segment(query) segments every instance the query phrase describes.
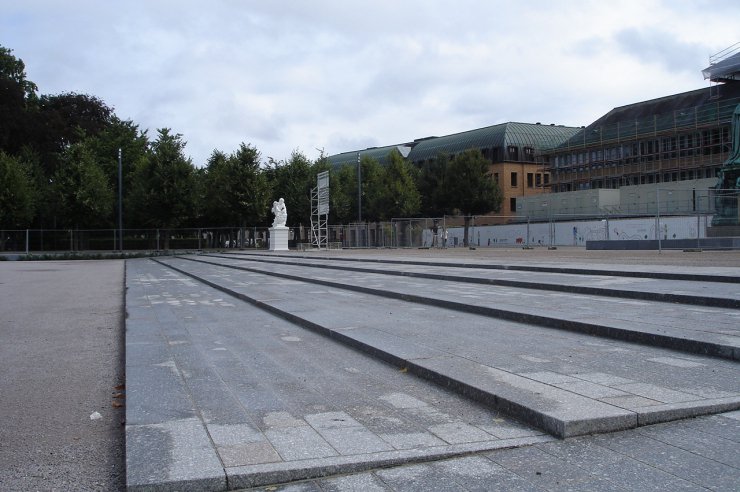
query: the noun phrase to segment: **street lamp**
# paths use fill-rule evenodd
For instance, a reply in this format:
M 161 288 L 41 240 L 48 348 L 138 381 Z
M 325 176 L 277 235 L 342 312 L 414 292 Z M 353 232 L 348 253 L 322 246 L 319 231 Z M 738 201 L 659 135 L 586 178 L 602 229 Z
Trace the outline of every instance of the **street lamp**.
M 122 253 L 123 251 L 123 235 L 122 212 L 122 189 L 123 185 L 122 180 L 122 151 L 120 147 L 118 150 L 118 172 L 119 188 L 118 199 L 119 203 L 118 212 L 119 238 L 119 248 Z
M 361 175 L 361 162 L 360 151 L 357 154 L 357 164 L 358 186 L 358 223 L 362 223 L 362 205 L 361 196 L 362 192 Z

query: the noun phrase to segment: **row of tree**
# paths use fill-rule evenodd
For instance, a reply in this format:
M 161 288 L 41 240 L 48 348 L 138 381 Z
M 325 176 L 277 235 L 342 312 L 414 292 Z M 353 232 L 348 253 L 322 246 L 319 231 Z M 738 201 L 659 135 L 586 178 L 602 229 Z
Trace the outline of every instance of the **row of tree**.
M 124 228 L 151 228 L 261 226 L 271 223 L 270 202 L 282 196 L 289 206 L 288 226 L 310 224 L 310 191 L 319 172 L 330 170 L 330 223 L 346 223 L 358 219 L 357 165 L 331 168 L 323 154 L 313 162 L 297 150 L 286 161 L 263 160 L 257 148 L 243 142 L 232 154 L 215 149 L 204 166 L 198 168 L 186 154 L 184 137 L 166 128 L 158 130 L 153 138 L 132 121 L 119 119 L 111 108 L 94 96 L 72 93 L 39 96 L 37 86 L 26 78 L 24 62 L 12 56 L 12 51 L 0 46 L 0 229 L 48 228 L 117 228 L 118 188 L 122 185 Z M 479 151 L 471 150 L 451 158 L 444 154 L 418 169 L 394 151 L 383 166 L 366 156 L 360 162 L 363 221 L 378 221 L 399 217 L 482 214 L 500 208 L 501 193 L 489 176 L 488 162 Z M 119 151 L 122 156 L 122 184 L 118 180 Z

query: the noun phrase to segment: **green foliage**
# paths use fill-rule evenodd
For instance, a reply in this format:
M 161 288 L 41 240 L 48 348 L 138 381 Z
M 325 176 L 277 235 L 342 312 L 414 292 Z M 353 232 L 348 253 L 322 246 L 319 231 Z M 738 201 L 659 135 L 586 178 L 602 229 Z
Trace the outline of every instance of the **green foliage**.
M 446 179 L 448 198 L 448 204 L 465 216 L 464 245 L 469 246 L 468 236 L 470 220 L 470 216 L 500 210 L 502 199 L 502 195 L 498 186 L 492 179 L 489 168 L 489 162 L 478 149 L 471 149 L 457 155 L 450 163 Z
M 464 215 L 482 214 L 500 210 L 502 197 L 498 186 L 492 179 L 489 168 L 490 163 L 478 149 L 470 149 L 456 156 L 450 164 L 447 182 L 449 195 L 449 203 Z
M 419 171 L 418 180 L 418 188 L 422 198 L 421 211 L 422 215 L 429 217 L 440 217 L 447 214 L 452 214 L 453 210 L 450 203 L 449 193 L 447 181 L 450 164 L 447 154 L 439 154 L 436 159 L 425 162 Z
M 243 226 L 264 223 L 269 212 L 270 194 L 270 184 L 265 173 L 260 167 L 260 153 L 255 147 L 242 143 L 237 151 L 228 156 L 219 151 L 214 151 L 210 158 L 203 178 L 205 183 L 202 208 L 206 221 L 209 225 L 232 226 L 236 225 Z
M 36 93 L 38 89 L 35 83 L 27 80 L 25 70 L 25 65 L 23 61 L 14 57 L 11 49 L 0 46 L 0 78 L 6 79 L 15 84 L 22 90 L 23 98 L 27 100 L 31 100 L 35 98 Z
M 58 225 L 73 227 L 103 227 L 110 223 L 114 202 L 114 193 L 104 173 L 96 161 L 94 155 L 89 146 L 84 143 L 78 143 L 67 148 L 62 154 L 60 167 L 53 176 L 52 185 L 53 202 L 56 206 L 55 210 L 58 215 Z
M 118 150 L 121 149 L 122 157 L 122 170 L 125 194 L 131 185 L 132 174 L 137 165 L 147 158 L 147 154 L 149 143 L 145 132 L 141 132 L 136 124 L 129 120 L 123 121 L 113 115 L 109 124 L 93 137 L 88 137 L 87 141 L 90 148 L 109 182 L 117 192 L 118 186 Z
M 190 160 L 184 156 L 185 143 L 180 134 L 171 134 L 169 129 L 158 129 L 158 137 L 150 146 L 147 158 L 136 163 L 132 178 L 131 191 L 125 206 L 137 225 L 154 228 L 174 228 L 187 225 L 194 218 L 195 206 L 195 194 L 194 169 Z
M 362 202 L 362 220 L 370 222 L 386 221 L 396 217 L 408 217 L 417 215 L 421 205 L 421 197 L 416 184 L 416 171 L 396 150 L 389 155 L 389 163 L 383 167 L 376 160 L 366 156 L 361 158 Z M 337 223 L 355 222 L 358 218 L 357 173 L 356 166 L 346 165 L 331 171 L 330 213 L 332 222 Z
M 31 139 L 34 132 L 34 111 L 37 100 L 36 93 L 38 89 L 34 83 L 27 80 L 23 61 L 14 57 L 11 50 L 0 46 L 0 150 L 15 156 L 25 144 Z
M 387 221 L 395 217 L 412 217 L 419 212 L 421 205 L 421 196 L 417 188 L 414 176 L 416 170 L 402 157 L 398 151 L 393 150 L 389 156 L 389 162 L 384 170 L 382 194 L 382 207 L 378 219 Z
M 42 95 L 39 100 L 39 109 L 33 116 L 35 123 L 35 133 L 29 137 L 32 144 L 42 157 L 42 162 L 47 176 L 52 176 L 56 171 L 59 164 L 59 155 L 70 145 L 81 142 L 102 132 L 112 123 L 112 109 L 99 99 L 90 95 L 71 93 L 65 93 L 56 95 Z
M 20 229 L 28 227 L 31 223 L 34 216 L 36 200 L 36 190 L 28 168 L 21 160 L 10 156 L 0 150 L 0 228 L 12 229 L 16 228 Z
M 228 177 L 227 165 L 227 156 L 222 151 L 214 150 L 208 159 L 206 167 L 196 172 L 197 182 L 196 194 L 204 225 L 223 226 L 234 226 L 236 222 L 229 223 L 232 218 L 230 202 L 231 189 L 232 183 Z

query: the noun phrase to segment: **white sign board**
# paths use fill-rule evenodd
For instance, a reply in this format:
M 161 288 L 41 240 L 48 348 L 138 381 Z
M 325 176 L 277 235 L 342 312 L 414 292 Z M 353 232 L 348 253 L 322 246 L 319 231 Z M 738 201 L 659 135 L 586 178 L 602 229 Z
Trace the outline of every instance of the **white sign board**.
M 317 175 L 318 204 L 318 213 L 322 215 L 327 215 L 329 212 L 329 172 L 325 171 Z

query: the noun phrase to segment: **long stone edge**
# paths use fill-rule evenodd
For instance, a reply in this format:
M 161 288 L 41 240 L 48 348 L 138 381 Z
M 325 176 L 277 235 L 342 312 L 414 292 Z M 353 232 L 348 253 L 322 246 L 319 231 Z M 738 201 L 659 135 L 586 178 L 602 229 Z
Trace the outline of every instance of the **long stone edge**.
M 540 435 L 521 438 L 507 439 L 491 442 L 470 443 L 444 446 L 439 448 L 422 448 L 382 452 L 366 455 L 345 456 L 278 463 L 243 466 L 226 468 L 230 488 L 249 488 L 301 480 L 314 479 L 341 474 L 354 473 L 381 468 L 463 456 L 476 453 L 555 441 L 552 436 Z

